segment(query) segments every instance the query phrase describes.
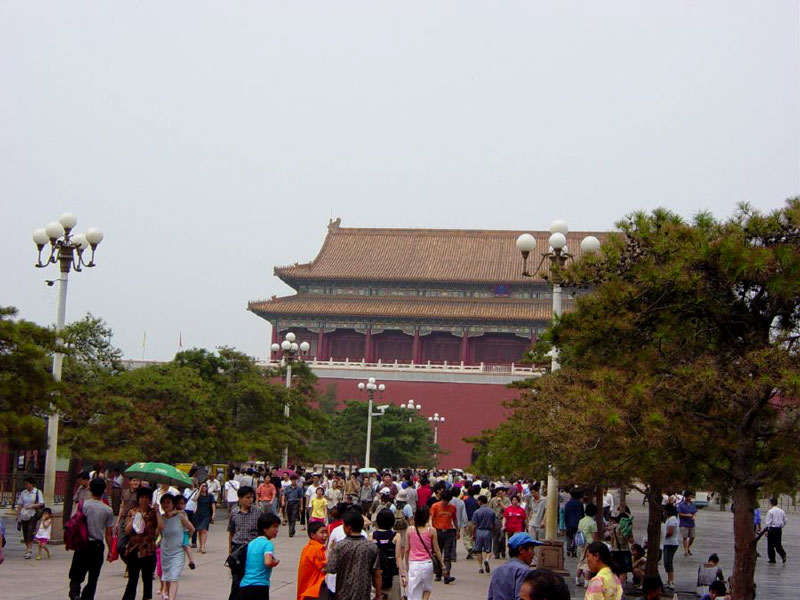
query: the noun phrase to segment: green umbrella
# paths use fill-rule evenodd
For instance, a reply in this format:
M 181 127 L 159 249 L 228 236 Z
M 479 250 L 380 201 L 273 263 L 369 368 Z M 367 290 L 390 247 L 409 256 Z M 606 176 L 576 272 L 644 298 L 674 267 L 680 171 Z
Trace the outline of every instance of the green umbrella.
M 133 464 L 123 473 L 129 477 L 136 477 L 153 483 L 166 484 L 181 487 L 189 487 L 193 485 L 192 479 L 184 472 L 171 465 L 155 462 L 139 462 Z
M 359 473 L 378 473 L 377 469 L 370 467 L 364 467 L 366 468 L 361 468 L 359 469 Z

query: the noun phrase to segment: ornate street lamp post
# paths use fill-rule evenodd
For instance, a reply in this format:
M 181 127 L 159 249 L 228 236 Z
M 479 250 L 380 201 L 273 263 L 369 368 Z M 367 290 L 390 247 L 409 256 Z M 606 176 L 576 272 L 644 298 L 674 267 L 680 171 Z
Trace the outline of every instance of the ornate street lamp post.
M 423 407 L 419 404 L 415 404 L 415 401 L 413 399 L 409 399 L 407 403 L 399 405 L 400 407 L 411 411 L 420 411 Z M 413 418 L 413 412 L 411 412 L 407 422 L 411 423 Z
M 386 387 L 384 384 L 376 384 L 376 379 L 373 377 L 369 377 L 366 383 L 360 381 L 357 386 L 360 391 L 367 390 L 368 398 L 368 408 L 367 429 L 366 448 L 364 468 L 370 467 L 371 437 L 372 416 L 380 416 L 384 413 L 380 412 L 373 414 L 373 405 L 374 393 L 377 389 L 382 394 Z
M 523 234 L 518 237 L 516 244 L 523 257 L 523 276 L 534 277 L 546 260 L 550 260 L 551 267 L 563 267 L 569 260 L 575 258 L 567 250 L 567 240 L 566 235 L 569 230 L 566 221 L 559 219 L 552 222 L 550 228 L 549 251 L 541 254 L 541 260 L 533 273 L 528 273 L 527 264 L 530 253 L 536 249 L 536 239 L 530 234 Z M 558 482 L 554 472 L 551 468 L 548 474 L 546 508 L 546 518 L 545 541 L 553 541 L 557 539 L 558 514 L 559 510 L 558 497 Z M 552 301 L 552 309 L 554 322 L 562 315 L 562 289 L 557 277 L 558 269 L 551 269 Z M 600 247 L 600 241 L 595 236 L 585 236 L 581 242 L 581 251 L 586 254 L 596 253 Z M 554 347 L 552 351 L 551 362 L 551 371 L 555 372 L 560 366 L 558 358 L 558 349 Z
M 309 351 L 310 347 L 309 343 L 304 341 L 298 345 L 296 342 L 296 335 L 291 331 L 286 333 L 285 338 L 280 345 L 276 343 L 272 344 L 271 349 L 273 353 L 283 352 L 281 362 L 286 365 L 286 373 L 285 388 L 288 390 L 291 386 L 292 364 L 295 360 L 298 360 L 301 354 L 304 355 Z M 281 464 L 283 469 L 288 468 L 288 441 L 282 452 Z M 286 402 L 284 406 L 284 416 L 288 424 L 290 413 L 290 408 L 287 395 Z
M 89 228 L 85 233 L 72 233 L 78 218 L 71 213 L 63 213 L 58 221 L 50 222 L 45 228 L 38 229 L 33 232 L 33 240 L 38 249 L 37 268 L 42 268 L 58 263 L 60 269 L 56 332 L 57 336 L 65 327 L 66 302 L 69 273 L 73 269 L 77 272 L 96 266 L 94 261 L 96 248 L 103 239 L 103 233 L 98 228 Z M 44 482 L 44 501 L 46 505 L 53 506 L 55 497 L 55 487 L 58 441 L 59 413 L 53 406 L 48 418 L 47 431 L 47 449 L 45 457 Z M 55 352 L 53 359 L 53 376 L 56 382 L 61 381 L 63 360 L 63 353 Z M 43 249 L 49 244 L 49 256 L 42 257 Z M 87 263 L 84 253 L 91 248 L 91 255 Z
M 445 416 L 440 416 L 437 411 L 433 416 L 428 417 L 428 421 L 434 423 L 434 445 L 438 445 L 438 431 L 439 423 L 445 423 Z M 434 456 L 436 465 L 438 463 L 438 452 L 436 452 Z

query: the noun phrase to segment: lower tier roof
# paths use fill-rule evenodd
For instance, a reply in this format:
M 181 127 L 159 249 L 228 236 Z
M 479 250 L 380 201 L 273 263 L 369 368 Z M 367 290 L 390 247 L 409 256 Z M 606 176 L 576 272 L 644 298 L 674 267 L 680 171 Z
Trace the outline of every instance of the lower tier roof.
M 549 321 L 552 317 L 552 300 L 508 298 L 452 298 L 401 296 L 364 296 L 299 294 L 295 295 L 248 302 L 248 310 L 266 319 L 291 317 L 326 318 L 350 318 L 356 320 L 399 319 L 419 321 L 428 320 L 454 320 L 477 322 L 496 322 L 528 324 L 533 321 Z M 563 310 L 567 312 L 574 308 L 574 300 L 563 299 Z

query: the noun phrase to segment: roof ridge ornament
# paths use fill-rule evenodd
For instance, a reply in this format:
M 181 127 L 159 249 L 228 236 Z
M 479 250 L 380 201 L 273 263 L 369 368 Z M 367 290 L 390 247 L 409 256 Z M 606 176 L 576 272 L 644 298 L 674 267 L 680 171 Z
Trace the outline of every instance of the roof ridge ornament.
M 341 220 L 340 216 L 335 219 L 330 219 L 329 221 L 328 228 L 329 232 L 331 232 L 340 228 Z

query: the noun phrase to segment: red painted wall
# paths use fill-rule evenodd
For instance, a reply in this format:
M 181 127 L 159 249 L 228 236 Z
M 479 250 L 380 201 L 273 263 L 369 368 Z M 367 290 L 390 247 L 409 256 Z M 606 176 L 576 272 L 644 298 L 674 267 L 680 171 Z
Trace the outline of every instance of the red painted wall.
M 438 467 L 443 468 L 466 468 L 470 466 L 472 446 L 463 441 L 463 437 L 471 437 L 486 429 L 494 428 L 505 419 L 506 410 L 502 402 L 518 397 L 518 390 L 507 388 L 503 385 L 489 384 L 435 383 L 428 382 L 384 381 L 387 388 L 379 400 L 376 393 L 375 404 L 403 404 L 412 399 L 422 406 L 421 413 L 426 418 L 437 412 L 447 420 L 439 425 L 438 441 L 440 446 L 451 452 L 440 457 Z M 359 380 L 349 379 L 319 378 L 318 389 L 322 394 L 330 384 L 335 384 L 338 401 L 366 399 L 365 393 L 359 394 L 357 386 Z

